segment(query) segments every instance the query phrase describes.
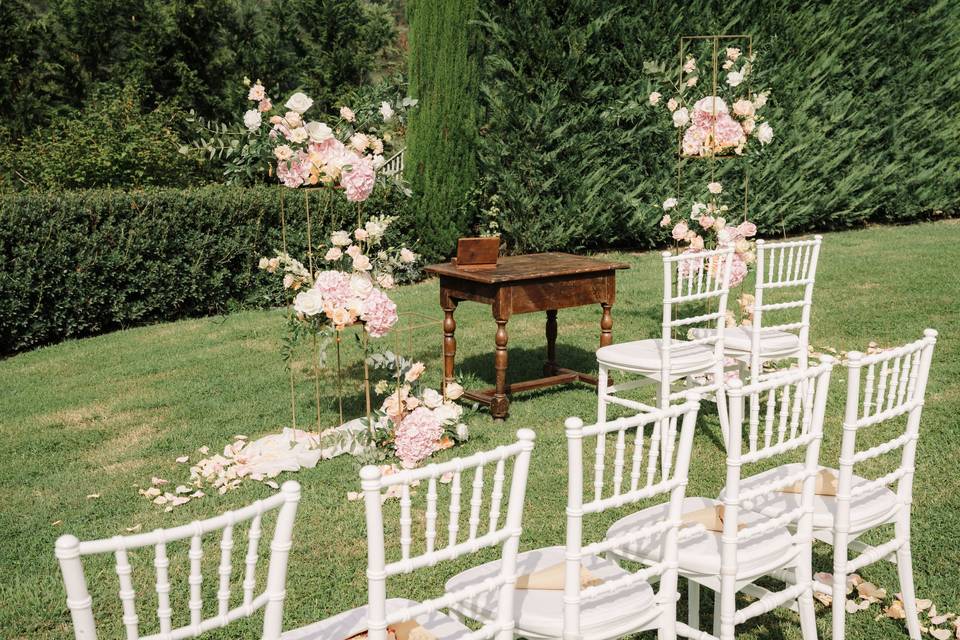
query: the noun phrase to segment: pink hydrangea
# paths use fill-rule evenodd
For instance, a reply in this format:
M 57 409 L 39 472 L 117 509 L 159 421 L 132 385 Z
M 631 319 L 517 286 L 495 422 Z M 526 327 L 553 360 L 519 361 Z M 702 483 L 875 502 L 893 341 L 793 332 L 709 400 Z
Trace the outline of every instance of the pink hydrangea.
M 299 151 L 295 156 L 288 161 L 282 161 L 278 162 L 277 171 L 277 175 L 280 181 L 287 187 L 294 188 L 301 186 L 310 175 L 312 165 L 306 153 Z
M 374 187 L 376 178 L 372 160 L 365 156 L 356 155 L 351 159 L 349 171 L 345 170 L 341 178 L 341 186 L 345 189 L 347 200 L 354 202 L 361 202 L 366 200 L 370 195 Z
M 361 319 L 365 322 L 366 330 L 371 337 L 381 337 L 387 333 L 398 320 L 397 307 L 380 289 L 373 288 L 364 302 Z
M 748 267 L 742 256 L 738 253 L 734 253 L 731 258 L 730 273 L 729 287 L 734 287 L 739 285 L 745 278 L 748 271 Z
M 333 137 L 331 137 L 319 143 L 312 143 L 308 146 L 308 150 L 314 162 L 319 166 L 323 166 L 331 164 L 336 164 L 336 162 L 332 162 L 341 156 L 346 150 L 344 145 L 340 141 Z
M 737 147 L 745 142 L 745 135 L 741 124 L 731 117 L 728 113 L 720 112 L 715 118 L 711 113 L 695 109 L 693 117 L 693 125 L 686 130 L 682 141 L 683 153 L 687 155 L 703 155 L 710 151 L 711 146 L 717 151 L 731 147 Z
M 346 274 L 336 271 L 331 270 L 318 273 L 315 278 L 314 289 L 320 291 L 325 302 L 333 306 L 343 306 L 353 295 L 349 277 Z
M 418 407 L 404 418 L 394 432 L 394 441 L 396 453 L 405 468 L 412 468 L 431 455 L 436 449 L 438 440 L 443 436 L 443 427 L 438 419 L 431 410 L 424 407 Z

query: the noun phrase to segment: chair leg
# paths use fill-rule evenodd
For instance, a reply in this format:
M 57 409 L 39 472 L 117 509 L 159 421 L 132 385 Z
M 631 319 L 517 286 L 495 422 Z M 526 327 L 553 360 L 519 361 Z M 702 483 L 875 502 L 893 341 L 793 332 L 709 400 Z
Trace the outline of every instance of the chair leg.
M 608 383 L 608 370 L 604 365 L 600 365 L 598 372 L 598 382 L 597 386 L 598 392 L 597 423 L 602 424 L 606 422 L 607 403 L 606 399 L 606 395 Z
M 920 640 L 921 634 L 918 616 L 912 566 L 912 556 L 909 537 L 907 535 L 906 542 L 897 551 L 897 568 L 906 619 L 907 628 L 911 640 Z M 899 525 L 897 533 L 901 534 Z
M 721 638 L 721 620 L 722 598 L 721 592 L 714 592 L 713 621 L 712 628 L 712 632 L 715 637 Z
M 832 637 L 841 639 L 845 637 L 846 593 L 846 587 L 847 577 L 842 571 L 838 571 L 836 565 L 836 560 L 833 576 L 832 611 Z M 834 552 L 836 555 L 836 548 Z
M 816 616 L 812 594 L 812 584 L 811 590 L 803 593 L 798 599 L 797 603 L 799 611 L 801 630 L 803 640 L 817 640 Z
M 700 604 L 700 585 L 696 582 L 692 580 L 688 580 L 688 625 L 693 628 L 699 630 L 700 628 L 700 618 L 699 614 Z

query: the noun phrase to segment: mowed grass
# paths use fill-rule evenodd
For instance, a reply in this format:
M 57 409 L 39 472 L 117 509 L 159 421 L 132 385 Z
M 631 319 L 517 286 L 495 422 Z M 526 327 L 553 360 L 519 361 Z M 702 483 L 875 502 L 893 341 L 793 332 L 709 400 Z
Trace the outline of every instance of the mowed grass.
M 206 444 L 216 451 L 239 433 L 255 438 L 290 424 L 290 383 L 279 355 L 284 320 L 282 311 L 242 313 L 131 330 L 42 349 L 0 362 L 2 461 L 0 472 L 0 637 L 41 639 L 73 637 L 53 548 L 56 537 L 68 532 L 85 539 L 123 534 L 128 527 L 169 527 L 238 507 L 273 492 L 253 481 L 224 496 L 212 494 L 167 514 L 136 493 L 156 476 L 183 484 L 189 470 L 174 460 Z M 913 511 L 913 545 L 918 596 L 933 599 L 940 611 L 960 610 L 957 560 L 960 556 L 960 480 L 956 471 L 960 454 L 960 278 L 956 277 L 960 226 L 955 220 L 904 227 L 881 227 L 825 235 L 815 295 L 812 340 L 817 348 L 864 349 L 871 340 L 885 347 L 917 339 L 928 326 L 939 330 L 918 452 Z M 298 626 L 364 603 L 366 550 L 362 503 L 347 502 L 346 493 L 358 489 L 357 462 L 342 456 L 292 476 L 304 485 L 288 577 L 285 628 Z M 566 490 L 566 451 L 562 423 L 567 416 L 595 417 L 595 391 L 576 384 L 515 396 L 509 421 L 496 424 L 485 411 L 470 418 L 471 441 L 438 459 L 485 449 L 510 441 L 517 427 L 531 427 L 537 432 L 522 542 L 524 549 L 563 543 Z M 653 337 L 659 330 L 661 269 L 657 253 L 610 255 L 630 262 L 632 269 L 620 274 L 614 316 L 615 341 Z M 478 383 L 492 383 L 493 322 L 488 308 L 465 302 L 458 311 L 458 372 Z M 559 361 L 574 368 L 594 371 L 600 308 L 579 308 L 559 312 Z M 707 408 L 700 418 L 688 494 L 714 496 L 721 487 L 724 468 L 715 409 Z M 510 375 L 515 379 L 539 375 L 543 357 L 543 314 L 531 314 L 510 320 Z M 88 562 L 88 576 L 99 622 L 110 632 L 102 637 L 122 637 L 116 577 L 108 560 Z M 382 345 L 426 361 L 429 381 L 438 382 L 440 373 L 440 324 L 396 334 Z M 466 563 L 441 564 L 415 579 L 401 578 L 388 585 L 392 596 L 422 598 L 438 595 L 438 587 Z M 905 635 L 901 621 L 874 620 L 878 607 L 848 617 L 848 638 L 879 639 Z M 743 638 L 800 638 L 796 615 L 785 611 L 766 615 L 742 629 Z M 395 292 L 401 311 L 425 314 L 439 323 L 437 281 L 429 281 Z M 841 368 L 833 376 L 822 460 L 837 458 L 845 378 Z M 136 555 L 134 577 L 145 600 L 139 614 L 146 633 L 156 630 L 151 552 Z M 354 381 L 346 385 L 347 413 L 361 412 L 357 350 L 351 339 L 343 342 L 343 361 Z M 187 593 L 185 552 L 171 551 L 176 615 L 185 622 Z M 314 384 L 304 370 L 301 353 L 297 366 L 298 424 L 311 424 Z M 217 546 L 212 538 L 206 546 L 204 595 L 208 608 L 215 600 Z M 322 377 L 322 419 L 326 427 L 335 423 L 335 378 Z M 864 577 L 896 593 L 894 565 L 878 564 L 864 570 Z M 214 638 L 257 638 L 259 617 L 208 636 Z M 587 535 L 599 536 L 620 513 L 587 519 Z M 821 545 L 816 548 L 816 569 L 830 571 L 830 549 Z M 818 604 L 820 637 L 829 637 L 829 612 Z M 242 550 L 234 550 L 234 574 L 242 568 Z M 710 597 L 704 596 L 703 617 L 709 621 Z

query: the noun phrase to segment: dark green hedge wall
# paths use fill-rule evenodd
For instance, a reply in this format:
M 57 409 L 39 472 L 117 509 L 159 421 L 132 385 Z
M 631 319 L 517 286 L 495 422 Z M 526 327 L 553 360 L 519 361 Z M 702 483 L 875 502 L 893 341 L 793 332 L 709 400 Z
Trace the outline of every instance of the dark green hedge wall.
M 0 196 L 0 258 L 4 265 L 0 275 L 0 356 L 54 342 L 152 322 L 220 313 L 239 306 L 264 306 L 280 303 L 278 281 L 257 271 L 258 257 L 282 250 L 280 215 L 282 197 L 288 228 L 287 243 L 292 256 L 305 256 L 305 192 L 275 187 L 247 188 L 215 186 L 189 190 L 153 189 L 136 192 L 97 190 Z M 336 196 L 330 209 L 324 210 L 321 193 L 310 193 L 314 242 L 321 242 L 332 228 L 354 228 L 357 207 Z M 406 198 L 395 191 L 382 189 L 364 205 L 368 214 L 398 214 L 406 205 Z
M 478 155 L 481 186 L 472 196 L 480 222 L 497 221 L 513 250 L 652 245 L 664 238 L 655 204 L 673 192 L 675 164 L 672 134 L 646 99 L 653 86 L 642 65 L 647 60 L 675 61 L 681 34 L 750 33 L 772 95 L 767 108 L 776 138 L 765 157 L 750 168 L 751 213 L 765 234 L 849 227 L 872 221 L 901 222 L 957 210 L 960 199 L 960 8 L 958 1 L 851 0 L 810 1 L 748 0 L 621 3 L 481 0 L 480 40 L 485 44 L 480 86 L 482 111 Z

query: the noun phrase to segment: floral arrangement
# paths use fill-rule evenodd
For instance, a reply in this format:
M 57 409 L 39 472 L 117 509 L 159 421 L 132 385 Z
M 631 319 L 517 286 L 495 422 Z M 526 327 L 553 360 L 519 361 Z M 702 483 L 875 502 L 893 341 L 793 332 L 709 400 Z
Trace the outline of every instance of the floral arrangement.
M 193 114 L 190 121 L 200 124 L 201 138 L 191 146 L 181 147 L 183 153 L 198 152 L 206 156 L 228 160 L 227 177 L 252 173 L 255 168 L 263 167 L 284 185 L 291 188 L 304 186 L 325 187 L 341 191 L 349 202 L 362 202 L 369 198 L 377 181 L 377 170 L 386 162 L 385 155 L 402 136 L 407 110 L 417 105 L 417 100 L 405 98 L 395 103 L 383 100 L 378 108 L 353 109 L 342 105 L 335 116 L 311 118 L 307 112 L 316 111 L 313 99 L 301 92 L 295 92 L 281 105 L 276 105 L 259 80 L 254 83 L 245 78 L 248 100 L 254 104 L 243 115 L 241 128 L 202 120 Z
M 385 216 L 375 216 L 353 231 L 339 230 L 330 235 L 330 247 L 322 247 L 324 268 L 313 273 L 301 262 L 282 252 L 271 258 L 261 257 L 259 267 L 267 273 L 283 273 L 283 288 L 291 298 L 296 320 L 312 331 L 320 331 L 331 328 L 338 331 L 359 322 L 370 337 L 381 337 L 386 335 L 398 320 L 397 305 L 383 292 L 394 287 L 394 270 L 415 263 L 419 256 L 404 247 L 384 246 L 384 235 L 394 218 Z
M 648 99 L 651 106 L 666 108 L 674 127 L 680 131 L 680 151 L 683 156 L 703 157 L 733 153 L 741 156 L 748 148 L 749 140 L 755 139 L 762 147 L 773 140 L 773 129 L 761 113 L 769 97 L 769 90 L 754 94 L 749 91 L 747 79 L 754 73 L 755 55 L 744 55 L 739 47 L 729 47 L 725 49 L 723 62 L 710 61 L 722 67 L 715 90 L 718 95 L 707 95 L 700 88 L 706 85 L 700 78 L 706 71 L 695 56 L 688 54 L 678 77 L 666 71 L 666 65 L 646 64 L 647 71 L 660 75 L 663 82 L 670 85 L 672 95 L 667 100 L 659 90 L 651 92 Z M 712 85 L 708 91 L 714 93 Z
M 664 213 L 660 223 L 661 228 L 670 228 L 670 235 L 678 247 L 684 247 L 683 253 L 692 253 L 722 247 L 733 246 L 735 250 L 732 260 L 730 275 L 730 287 L 736 286 L 742 283 L 756 258 L 754 238 L 757 232 L 757 226 L 747 219 L 735 225 L 728 222 L 726 217 L 729 207 L 721 202 L 723 187 L 721 183 L 713 181 L 706 185 L 706 194 L 698 194 L 690 205 L 690 216 L 674 221 L 670 212 L 680 211 L 681 204 L 677 197 L 667 198 L 660 206 Z
M 464 409 L 456 402 L 464 393 L 463 387 L 457 383 L 447 383 L 444 393 L 425 386 L 421 380 L 426 366 L 421 362 L 412 362 L 389 351 L 382 354 L 374 354 L 368 359 L 375 369 L 387 369 L 391 378 L 379 380 L 374 389 L 378 395 L 386 394 L 380 408 L 372 418 L 373 436 L 377 448 L 391 452 L 399 458 L 404 468 L 413 468 L 437 451 L 449 448 L 467 438 L 467 428 L 464 422 Z

